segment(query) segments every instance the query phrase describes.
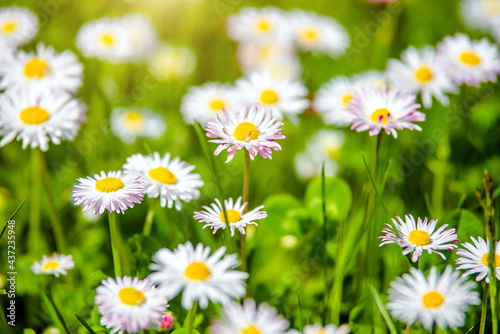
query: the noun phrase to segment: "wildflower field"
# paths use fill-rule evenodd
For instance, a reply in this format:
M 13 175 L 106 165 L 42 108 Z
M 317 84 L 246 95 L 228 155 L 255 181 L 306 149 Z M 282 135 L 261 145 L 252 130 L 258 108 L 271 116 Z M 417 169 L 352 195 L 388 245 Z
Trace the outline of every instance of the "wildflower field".
M 499 333 L 500 231 L 499 220 L 500 168 L 500 52 L 500 0 L 313 0 L 128 0 L 88 1 L 64 0 L 0 1 L 0 230 L 0 333 L 145 333 L 202 334 Z

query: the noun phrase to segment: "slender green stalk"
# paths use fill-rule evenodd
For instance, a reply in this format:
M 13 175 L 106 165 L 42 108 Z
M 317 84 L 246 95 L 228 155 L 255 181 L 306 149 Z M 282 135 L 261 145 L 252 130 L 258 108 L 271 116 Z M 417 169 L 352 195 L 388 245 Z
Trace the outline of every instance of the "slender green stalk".
M 489 289 L 489 284 L 486 284 L 483 280 L 483 295 L 481 307 L 481 314 L 480 323 L 479 334 L 484 334 L 485 332 L 485 327 L 487 315 L 487 308 Z
M 250 171 L 250 158 L 248 150 L 244 150 L 245 154 L 244 161 L 244 169 L 243 176 L 244 174 L 243 187 L 243 202 L 247 204 L 245 210 L 246 212 L 249 207 L 249 193 Z M 246 246 L 246 233 L 242 234 L 241 247 L 241 271 L 247 271 L 246 247 Z
M 118 227 L 116 220 L 116 212 L 109 212 L 109 225 L 111 241 L 112 253 L 114 266 L 115 276 L 120 278 L 122 275 L 122 271 L 120 255 L 120 248 L 119 244 L 118 237 L 119 232 Z
M 434 323 L 432 329 L 432 334 L 436 334 L 437 332 L 437 327 L 436 323 Z
M 27 242 L 30 254 L 38 254 L 39 249 L 41 212 L 40 207 L 41 179 L 39 168 L 40 163 L 39 160 L 39 156 L 36 151 L 38 149 L 31 149 L 31 190 L 30 195 L 29 218 L 29 223 L 28 238 Z
M 35 149 L 35 150 L 39 156 L 40 169 L 42 176 L 42 180 L 45 191 L 47 198 L 50 219 L 55 240 L 58 250 L 63 253 L 66 253 L 66 242 L 64 233 L 61 221 L 58 214 L 54 201 L 50 185 L 50 177 L 48 171 L 45 157 L 43 152 L 39 149 Z
M 191 334 L 192 333 L 194 317 L 195 315 L 198 302 L 196 300 L 192 307 L 187 316 L 186 323 L 187 321 L 187 334 Z
M 149 236 L 151 232 L 153 222 L 155 213 L 155 209 L 158 198 L 153 198 L 150 203 L 150 205 L 146 216 L 145 223 L 143 229 L 143 235 Z
M 325 169 L 325 162 L 322 166 L 321 179 L 321 187 L 322 201 L 323 235 L 323 253 L 325 257 L 325 262 L 323 265 L 323 276 L 325 292 L 328 290 L 328 275 L 326 261 L 327 258 L 326 253 L 327 253 L 326 249 L 326 245 L 328 240 L 327 235 L 327 227 L 326 204 Z M 326 319 L 328 302 L 324 299 L 323 316 L 323 325 L 325 325 Z M 326 298 L 327 299 L 327 294 L 325 294 Z M 340 246 L 338 248 L 340 251 Z

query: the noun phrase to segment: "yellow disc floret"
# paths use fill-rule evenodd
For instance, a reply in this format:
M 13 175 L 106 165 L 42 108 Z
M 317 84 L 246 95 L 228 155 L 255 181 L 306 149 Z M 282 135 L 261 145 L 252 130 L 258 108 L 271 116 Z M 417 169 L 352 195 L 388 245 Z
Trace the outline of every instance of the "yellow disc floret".
M 148 173 L 150 177 L 159 182 L 166 184 L 174 184 L 178 181 L 177 180 L 176 176 L 167 168 L 163 167 L 156 167 L 158 168 L 150 169 Z
M 39 79 L 44 77 L 50 70 L 48 64 L 45 60 L 34 57 L 25 64 L 24 71 L 25 76 L 31 79 L 32 78 L 37 78 Z
M 414 230 L 412 231 L 411 231 L 409 236 L 408 239 L 412 244 L 419 246 L 424 246 L 430 244 L 430 234 L 426 231 L 418 230 Z
M 210 108 L 215 111 L 218 112 L 222 110 L 222 109 L 226 107 L 225 102 L 219 99 L 214 99 L 210 104 Z
M 488 266 L 488 259 L 489 253 L 484 253 L 481 259 L 481 262 L 486 266 Z M 495 267 L 499 267 L 500 265 L 500 256 L 499 254 L 495 254 Z
M 273 104 L 277 102 L 279 98 L 277 93 L 275 91 L 271 90 L 264 90 L 261 94 L 261 95 L 260 99 L 263 104 L 269 105 Z
M 143 292 L 132 287 L 124 287 L 126 288 L 122 288 L 119 292 L 118 295 L 122 303 L 132 306 L 139 306 L 143 304 L 146 300 L 145 296 Z
M 124 185 L 122 180 L 120 178 L 112 177 L 106 177 L 96 182 L 95 187 L 95 189 L 101 192 L 115 192 L 123 188 Z
M 43 269 L 44 271 L 53 270 L 59 267 L 59 263 L 55 261 L 50 261 L 45 264 L 44 263 Z
M 421 66 L 415 73 L 415 77 L 418 81 L 422 82 L 426 82 L 430 81 L 433 77 L 433 73 L 432 72 L 428 67 L 424 66 Z
M 22 110 L 20 114 L 20 118 L 25 124 L 34 125 L 43 123 L 47 121 L 50 117 L 48 111 L 37 106 L 33 106 Z
M 228 219 L 230 223 L 234 223 L 239 221 L 241 217 L 241 215 L 239 211 L 235 210 L 226 210 L 226 214 Z M 221 211 L 220 216 L 221 221 L 226 222 L 225 215 L 224 217 L 224 212 L 222 212 Z
M 471 66 L 476 66 L 480 64 L 481 63 L 481 59 L 475 52 L 469 51 L 464 51 L 460 56 L 460 61 L 465 64 Z
M 185 271 L 185 275 L 189 278 L 193 280 L 203 280 L 207 279 L 210 275 L 211 273 L 210 271 L 204 262 L 195 262 L 197 261 L 193 262 L 187 267 Z
M 240 123 L 235 129 L 234 132 L 234 136 L 237 140 L 242 141 L 247 141 L 254 140 L 258 138 L 260 133 L 254 124 L 250 122 L 242 122 L 244 123 Z
M 385 108 L 379 108 L 373 112 L 371 116 L 371 120 L 375 123 L 379 123 L 378 122 L 381 116 L 382 118 L 382 124 L 386 124 L 390 118 L 392 121 L 392 117 L 389 110 Z
M 436 291 L 432 291 L 427 293 L 423 296 L 422 301 L 425 307 L 430 308 L 435 308 L 439 306 L 444 302 L 444 298 L 442 294 Z

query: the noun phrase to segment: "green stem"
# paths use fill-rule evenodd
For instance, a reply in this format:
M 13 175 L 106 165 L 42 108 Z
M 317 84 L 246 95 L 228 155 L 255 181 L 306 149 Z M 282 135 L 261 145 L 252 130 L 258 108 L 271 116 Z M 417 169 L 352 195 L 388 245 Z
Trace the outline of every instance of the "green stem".
M 192 330 L 194 318 L 195 315 L 198 302 L 199 301 L 195 301 L 192 307 L 187 316 L 186 323 L 187 321 L 187 334 L 191 334 L 192 332 Z
M 120 249 L 119 245 L 118 236 L 119 232 L 118 227 L 116 220 L 116 212 L 109 212 L 109 224 L 111 241 L 112 253 L 114 265 L 114 271 L 116 277 L 122 277 L 122 271 L 120 255 Z
M 52 194 L 50 184 L 50 177 L 48 171 L 45 157 L 44 153 L 40 149 L 36 149 L 38 156 L 39 154 L 40 169 L 42 176 L 42 180 L 45 191 L 47 198 L 50 219 L 54 236 L 58 251 L 62 253 L 66 253 L 66 242 L 62 224 L 57 211 Z
M 244 169 L 243 176 L 244 174 L 243 187 L 243 202 L 247 204 L 245 210 L 246 212 L 249 207 L 249 193 L 250 171 L 250 157 L 248 151 L 244 150 L 245 154 L 244 161 Z M 241 246 L 241 271 L 247 271 L 246 247 L 246 233 L 242 235 Z
M 155 213 L 155 209 L 158 198 L 153 198 L 151 201 L 146 217 L 145 222 L 143 229 L 143 233 L 145 236 L 149 236 L 151 232 L 153 222 Z
M 489 289 L 489 285 L 483 282 L 483 295 L 481 307 L 481 314 L 480 323 L 479 334 L 484 334 L 485 332 L 485 327 L 487 315 L 487 308 Z
M 39 168 L 40 163 L 39 160 L 39 156 L 36 151 L 39 149 L 33 149 L 31 152 L 31 188 L 29 208 L 29 218 L 28 243 L 29 252 L 32 254 L 38 254 L 39 247 L 40 233 L 40 204 L 41 180 Z

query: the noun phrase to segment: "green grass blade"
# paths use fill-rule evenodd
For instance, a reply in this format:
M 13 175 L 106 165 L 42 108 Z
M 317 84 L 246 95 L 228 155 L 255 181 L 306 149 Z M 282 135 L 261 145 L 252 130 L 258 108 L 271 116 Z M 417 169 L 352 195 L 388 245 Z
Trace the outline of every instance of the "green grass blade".
M 8 220 L 9 221 L 13 219 L 17 213 L 28 199 L 28 197 L 26 197 L 23 201 L 17 208 L 14 212 L 10 217 Z M 3 228 L 0 234 L 0 241 L 8 225 L 8 221 Z
M 93 334 L 97 334 L 93 330 L 86 322 L 82 317 L 77 314 L 75 314 L 76 317 L 83 326 L 87 329 L 89 333 Z
M 384 205 L 380 194 L 376 187 L 375 183 L 371 174 L 365 158 L 363 152 L 361 152 L 362 158 L 368 174 L 373 187 L 374 187 L 375 192 L 382 208 L 384 212 L 388 219 L 390 219 L 390 217 L 387 210 Z
M 48 291 L 44 292 L 46 293 L 47 298 L 52 306 L 56 313 L 57 317 L 62 325 L 64 329 L 67 334 L 71 334 L 62 316 L 62 315 L 56 305 L 51 295 Z
M 371 291 L 373 295 L 378 308 L 388 327 L 391 334 L 398 334 L 394 325 L 385 307 L 382 302 L 378 293 L 372 285 L 370 284 L 369 286 Z

